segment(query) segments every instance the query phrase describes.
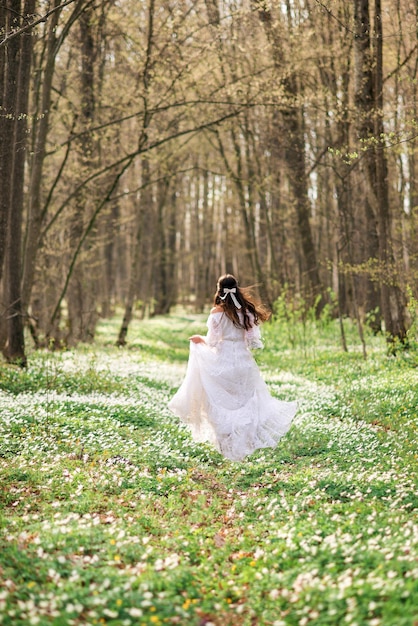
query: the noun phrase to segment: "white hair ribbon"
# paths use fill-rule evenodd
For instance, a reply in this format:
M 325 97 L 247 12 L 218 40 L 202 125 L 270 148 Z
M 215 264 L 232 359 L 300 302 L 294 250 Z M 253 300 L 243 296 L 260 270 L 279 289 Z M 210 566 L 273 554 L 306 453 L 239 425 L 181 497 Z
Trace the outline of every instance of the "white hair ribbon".
M 241 305 L 238 301 L 234 294 L 236 293 L 236 289 L 235 287 L 230 289 L 228 288 L 223 288 L 224 296 L 218 296 L 222 299 L 220 300 L 225 300 L 229 293 L 237 309 L 241 309 Z

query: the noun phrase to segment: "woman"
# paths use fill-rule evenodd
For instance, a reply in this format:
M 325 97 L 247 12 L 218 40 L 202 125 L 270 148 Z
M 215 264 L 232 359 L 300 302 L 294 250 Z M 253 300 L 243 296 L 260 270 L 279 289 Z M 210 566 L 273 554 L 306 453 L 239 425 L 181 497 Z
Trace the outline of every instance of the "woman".
M 229 273 L 219 278 L 213 306 L 207 322 L 208 332 L 206 336 L 195 335 L 191 337 L 190 354 L 185 380 L 169 403 L 169 408 L 189 426 L 195 441 L 210 441 L 222 455 L 231 460 L 239 461 L 259 448 L 274 447 L 289 428 L 297 409 L 297 402 L 282 402 L 271 396 L 249 349 L 263 347 L 258 323 L 268 320 L 269 315 L 262 305 L 252 299 L 247 289 L 239 288 L 236 278 Z

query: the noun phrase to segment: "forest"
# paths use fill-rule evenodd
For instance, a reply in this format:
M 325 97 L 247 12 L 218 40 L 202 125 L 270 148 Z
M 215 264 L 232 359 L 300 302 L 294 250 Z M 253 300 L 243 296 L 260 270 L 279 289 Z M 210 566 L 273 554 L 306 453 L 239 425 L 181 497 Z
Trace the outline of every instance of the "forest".
M 418 586 L 418 279 L 418 0 L 0 0 L 0 624 L 9 626 L 417 626 Z M 293 422 L 276 447 L 270 442 L 237 461 L 224 457 L 221 447 L 191 436 L 188 423 L 169 408 L 187 376 L 200 382 L 189 339 L 204 336 L 219 275 L 233 272 L 242 287 L 249 286 L 273 314 L 268 322 L 260 303 L 264 350 L 231 347 L 209 370 L 228 392 L 238 379 L 236 398 L 249 397 L 250 412 L 216 394 L 220 430 L 232 437 L 248 429 L 250 443 L 268 413 L 266 397 L 298 405 Z M 201 407 L 196 423 L 209 412 L 207 397 L 197 386 L 190 405 Z M 208 338 L 209 355 L 222 354 Z M 256 398 L 261 382 L 267 392 Z M 225 425 L 234 412 L 234 428 Z
M 418 238 L 418 160 L 417 137 L 418 3 L 413 0 L 60 0 L 3 0 L 0 5 L 0 304 L 0 344 L 6 362 L 26 364 L 26 342 L 56 348 L 94 341 L 98 321 L 121 311 L 123 320 L 113 340 L 125 346 L 130 320 L 168 313 L 178 304 L 200 313 L 211 300 L 218 275 L 226 271 L 236 274 L 242 284 L 257 284 L 261 298 L 272 308 L 279 297 L 291 307 L 320 314 L 327 306 L 335 318 L 353 318 L 361 335 L 365 324 L 386 336 L 390 344 L 406 344 L 417 301 Z

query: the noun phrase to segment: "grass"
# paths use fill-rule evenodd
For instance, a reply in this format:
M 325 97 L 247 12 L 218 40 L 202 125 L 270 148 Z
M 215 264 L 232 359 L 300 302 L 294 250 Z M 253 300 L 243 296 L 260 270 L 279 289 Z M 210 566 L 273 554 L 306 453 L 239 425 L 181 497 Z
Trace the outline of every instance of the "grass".
M 193 443 L 187 431 L 168 411 L 166 404 L 184 376 L 188 353 L 188 335 L 205 331 L 205 316 L 180 315 L 133 323 L 126 349 L 113 347 L 119 320 L 102 321 L 96 345 L 60 353 L 33 352 L 26 371 L 0 366 L 0 623 L 10 626 L 33 624 L 62 626 L 82 624 L 216 626 L 417 626 L 417 445 L 418 381 L 415 352 L 388 359 L 382 337 L 367 337 L 369 358 L 363 360 L 354 329 L 346 322 L 350 353 L 339 350 L 338 331 L 333 322 L 290 328 L 282 321 L 264 326 L 266 349 L 255 356 L 272 393 L 283 399 L 298 399 L 300 408 L 294 424 L 277 449 L 260 451 L 241 463 L 228 462 L 209 446 Z

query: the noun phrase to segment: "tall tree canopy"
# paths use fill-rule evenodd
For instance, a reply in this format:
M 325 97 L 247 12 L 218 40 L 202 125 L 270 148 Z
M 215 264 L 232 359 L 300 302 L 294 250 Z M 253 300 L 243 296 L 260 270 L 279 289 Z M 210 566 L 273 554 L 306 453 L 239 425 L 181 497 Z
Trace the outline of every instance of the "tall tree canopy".
M 320 311 L 335 293 L 338 311 L 388 333 L 389 339 L 406 340 L 406 292 L 417 294 L 417 130 L 418 6 L 413 0 L 289 0 L 273 3 L 262 0 L 137 0 L 6 0 L 0 6 L 0 285 L 1 293 L 0 342 L 6 359 L 25 364 L 23 324 L 28 325 L 36 344 L 58 345 L 93 340 L 97 319 L 123 306 L 124 318 L 118 341 L 123 346 L 134 309 L 142 315 L 168 312 L 175 304 L 186 302 L 201 310 L 212 294 L 214 282 L 221 271 L 235 272 L 243 283 L 256 282 L 264 300 L 272 305 L 283 290 Z

